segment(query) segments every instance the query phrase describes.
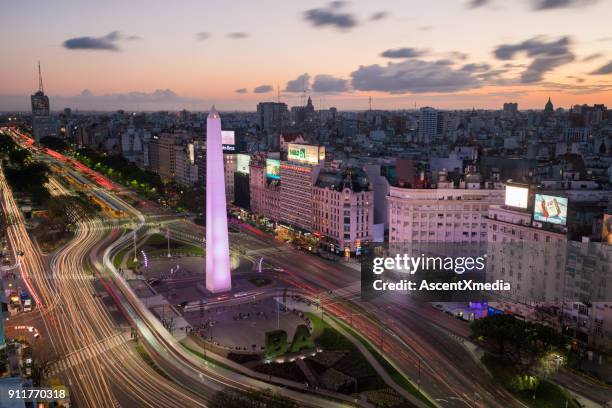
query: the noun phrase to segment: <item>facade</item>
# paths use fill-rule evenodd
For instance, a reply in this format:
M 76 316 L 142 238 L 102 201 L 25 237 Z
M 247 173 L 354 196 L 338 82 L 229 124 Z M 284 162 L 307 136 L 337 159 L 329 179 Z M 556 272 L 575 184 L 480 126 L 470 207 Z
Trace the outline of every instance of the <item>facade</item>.
M 269 178 L 266 171 L 266 156 L 263 154 L 252 155 L 249 167 L 249 185 L 250 207 L 252 212 L 260 216 L 265 217 L 273 221 L 278 221 L 280 216 L 280 181 L 275 179 Z
M 487 218 L 490 205 L 502 204 L 504 200 L 504 189 L 481 189 L 480 184 L 474 185 L 467 184 L 455 189 L 450 185 L 439 185 L 437 189 L 411 189 L 391 186 L 389 190 L 388 202 L 389 220 L 389 243 L 424 242 L 483 242 L 487 240 Z
M 224 167 L 225 189 L 226 197 L 228 203 L 233 203 L 235 198 L 234 193 L 234 188 L 235 176 L 237 165 L 236 154 L 232 153 L 224 153 Z
M 156 137 L 152 138 L 148 144 L 148 164 L 150 169 L 165 179 L 175 181 L 182 185 L 194 185 L 198 180 L 198 171 L 195 154 L 195 146 L 189 133 L 163 133 Z
M 273 136 L 278 134 L 284 130 L 289 120 L 289 113 L 287 105 L 285 103 L 275 102 L 262 102 L 257 104 L 257 122 L 260 129 L 262 131 L 268 135 L 268 148 L 271 150 L 278 149 L 278 138 Z
M 372 233 L 374 214 L 374 194 L 370 187 L 369 181 L 364 171 L 360 169 L 347 169 L 343 170 L 321 170 L 313 189 L 313 233 L 323 236 L 323 243 L 327 245 L 330 251 L 342 253 L 348 256 L 352 254 L 358 255 L 362 247 L 372 241 Z
M 281 182 L 280 189 L 280 209 L 279 220 L 291 226 L 306 231 L 312 231 L 313 211 L 313 186 L 318 176 L 321 166 L 291 161 L 281 162 L 280 171 Z
M 432 142 L 436 138 L 438 131 L 438 113 L 436 109 L 429 107 L 424 107 L 420 109 L 419 128 L 419 141 L 426 144 Z

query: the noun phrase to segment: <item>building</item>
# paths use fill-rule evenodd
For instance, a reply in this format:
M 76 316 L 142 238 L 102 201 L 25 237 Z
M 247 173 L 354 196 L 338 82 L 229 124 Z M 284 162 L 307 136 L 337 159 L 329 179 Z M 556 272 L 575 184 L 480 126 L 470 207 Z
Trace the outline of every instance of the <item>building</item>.
M 280 160 L 268 157 L 264 154 L 256 154 L 251 157 L 249 168 L 249 186 L 250 206 L 251 212 L 274 222 L 279 221 L 280 211 L 280 169 L 271 170 L 272 167 L 280 166 Z
M 235 153 L 224 153 L 223 157 L 224 161 L 225 192 L 228 203 L 234 203 L 234 191 L 235 175 L 237 168 L 237 162 Z
M 428 144 L 434 141 L 438 133 L 438 113 L 436 109 L 429 107 L 424 107 L 420 109 L 419 128 L 418 127 L 419 136 L 419 142 L 421 143 Z
M 482 242 L 487 240 L 487 218 L 490 205 L 502 204 L 504 200 L 504 190 L 496 188 L 492 183 L 484 183 L 487 188 L 483 188 L 483 183 L 466 181 L 461 183 L 458 188 L 454 188 L 453 183 L 447 182 L 445 176 L 441 174 L 437 189 L 415 189 L 390 186 L 388 200 L 389 222 L 389 243 L 430 242 Z
M 289 120 L 289 113 L 287 105 L 285 103 L 275 102 L 260 102 L 257 106 L 257 122 L 260 130 L 268 136 L 268 147 L 270 150 L 274 150 L 278 149 L 278 139 L 273 136 L 282 132 L 287 125 Z
M 351 168 L 340 170 L 332 170 L 328 169 L 320 171 L 313 189 L 313 233 L 322 236 L 322 245 L 332 252 L 344 254 L 346 256 L 359 255 L 362 247 L 371 242 L 374 216 L 374 196 L 366 173 L 360 169 Z
M 509 102 L 508 103 L 504 103 L 503 108 L 502 115 L 505 117 L 510 117 L 515 116 L 518 112 L 518 103 L 514 102 L 515 103 Z
M 178 132 L 174 133 L 162 133 L 152 138 L 148 144 L 148 161 L 150 170 L 160 175 L 162 178 L 175 181 L 183 185 L 192 185 L 198 181 L 198 172 L 195 155 L 195 146 L 193 142 L 193 136 L 186 132 Z
M 554 107 L 550 97 L 549 97 L 544 109 L 544 113 L 547 114 L 552 114 L 554 111 Z
M 313 186 L 317 179 L 321 168 L 319 164 L 325 157 L 325 148 L 320 146 L 297 144 L 289 144 L 287 161 L 282 162 L 280 166 L 281 191 L 280 200 L 280 221 L 291 227 L 296 227 L 300 230 L 312 232 L 313 208 Z
M 35 140 L 39 141 L 43 138 L 49 136 L 58 136 L 58 127 L 56 122 L 50 117 L 50 105 L 48 96 L 44 94 L 42 77 L 39 62 L 38 66 L 39 80 L 39 87 L 38 91 L 31 95 L 32 119 L 32 132 Z

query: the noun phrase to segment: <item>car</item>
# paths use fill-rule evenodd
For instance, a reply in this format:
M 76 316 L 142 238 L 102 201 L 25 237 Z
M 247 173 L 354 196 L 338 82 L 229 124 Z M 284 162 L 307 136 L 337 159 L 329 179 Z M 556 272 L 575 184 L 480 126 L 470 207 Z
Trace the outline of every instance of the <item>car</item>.
M 436 304 L 432 305 L 434 308 L 440 311 L 443 311 L 444 310 L 444 306 L 441 304 Z

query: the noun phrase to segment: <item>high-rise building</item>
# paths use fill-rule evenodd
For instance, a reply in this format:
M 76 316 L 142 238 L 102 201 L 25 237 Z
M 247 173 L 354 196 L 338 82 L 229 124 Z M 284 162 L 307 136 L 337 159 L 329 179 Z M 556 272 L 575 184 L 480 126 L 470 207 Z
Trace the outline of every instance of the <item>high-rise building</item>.
M 280 165 L 281 190 L 280 199 L 280 221 L 305 231 L 312 231 L 313 203 L 313 187 L 321 168 L 319 164 L 325 157 L 325 149 L 321 146 L 317 146 L 297 144 L 288 144 L 288 160 Z
M 31 95 L 32 117 L 32 130 L 35 141 L 39 141 L 43 138 L 49 136 L 57 136 L 58 132 L 57 125 L 50 115 L 50 107 L 49 98 L 44 93 L 43 83 L 41 71 L 39 62 L 38 66 L 39 80 L 39 86 L 38 91 Z
M 257 106 L 257 122 L 260 129 L 268 136 L 267 140 L 269 149 L 274 150 L 278 149 L 278 134 L 284 130 L 289 120 L 289 112 L 286 104 L 278 102 L 260 102 Z
M 206 256 L 206 288 L 213 293 L 228 291 L 232 289 L 229 252 L 229 244 L 227 220 L 227 209 L 225 191 L 225 182 L 223 164 L 223 154 L 221 130 L 221 119 L 219 114 L 213 106 L 207 118 L 206 163 Z
M 225 188 L 226 198 L 228 202 L 233 203 L 234 199 L 234 185 L 235 173 L 237 169 L 237 162 L 235 153 L 225 153 L 223 157 L 224 159 L 224 166 Z
M 514 102 L 515 103 L 509 102 L 508 103 L 504 103 L 502 112 L 504 117 L 510 117 L 516 115 L 518 112 L 518 103 Z
M 420 109 L 419 130 L 419 143 L 430 144 L 436 137 L 438 133 L 438 113 L 436 109 L 429 107 L 424 107 Z

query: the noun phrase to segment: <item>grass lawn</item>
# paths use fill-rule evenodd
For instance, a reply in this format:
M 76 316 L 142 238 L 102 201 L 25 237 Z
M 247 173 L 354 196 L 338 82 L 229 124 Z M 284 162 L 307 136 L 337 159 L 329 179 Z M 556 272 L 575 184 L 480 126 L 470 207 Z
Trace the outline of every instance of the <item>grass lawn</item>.
M 298 352 L 304 349 L 313 349 L 314 345 L 313 339 L 306 325 L 300 324 L 302 325 L 297 326 L 290 348 L 290 352 Z
M 413 395 L 418 398 L 431 407 L 435 407 L 435 405 L 428 399 L 400 372 L 396 369 L 368 342 L 359 334 L 347 327 L 343 325 L 343 328 L 351 334 L 355 338 L 366 347 L 366 349 L 370 352 L 383 368 L 391 377 L 396 384 L 400 386 Z
M 265 354 L 266 358 L 271 359 L 282 356 L 289 350 L 289 346 L 287 342 L 287 333 L 283 330 L 276 330 L 265 333 Z
M 567 401 L 567 408 L 579 408 L 578 404 L 562 389 L 549 381 L 542 380 L 536 389 L 535 395 L 535 399 L 533 398 L 534 394 L 534 390 L 527 390 L 516 392 L 510 389 L 509 390 L 526 405 L 533 408 L 564 408 Z M 506 387 L 512 378 L 512 375 L 504 365 L 492 356 L 487 353 L 482 359 L 482 361 L 500 384 Z

